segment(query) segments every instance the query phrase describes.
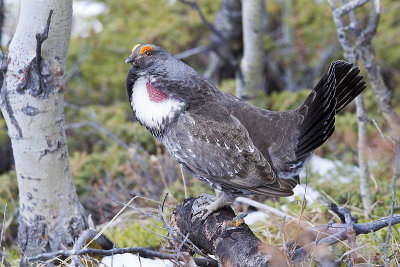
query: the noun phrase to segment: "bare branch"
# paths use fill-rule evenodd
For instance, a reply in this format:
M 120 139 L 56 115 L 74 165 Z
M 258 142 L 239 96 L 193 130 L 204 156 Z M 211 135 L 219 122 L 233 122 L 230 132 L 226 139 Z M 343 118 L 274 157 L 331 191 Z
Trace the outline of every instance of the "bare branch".
M 8 267 L 12 267 L 10 263 L 8 262 L 6 258 L 7 256 L 3 254 L 3 253 L 0 248 L 0 266 Z
M 7 208 L 7 204 L 6 202 L 4 209 L 3 218 L 1 231 L 0 236 L 0 250 L 1 248 L 1 247 L 3 236 L 5 226 L 6 212 Z
M 351 250 L 343 254 L 339 259 L 335 261 L 334 266 L 339 266 L 339 264 L 341 264 L 345 257 L 350 254 L 362 248 L 364 248 L 364 246 L 360 246 L 362 247 L 358 247 Z
M 371 6 L 369 20 L 367 27 L 360 33 L 357 39 L 357 44 L 360 45 L 364 44 L 371 43 L 373 37 L 376 33 L 376 32 L 380 17 L 380 0 L 371 0 Z
M 86 242 L 95 238 L 99 233 L 99 231 L 95 229 L 88 229 L 83 231 L 79 237 L 75 242 L 72 251 L 79 251 L 85 248 Z M 103 235 L 101 235 L 96 239 L 96 243 L 100 244 L 102 248 L 106 247 L 113 248 L 113 243 L 107 238 Z M 79 266 L 80 264 L 80 260 L 78 255 L 72 255 L 71 260 L 71 266 Z
M 256 208 L 260 210 L 264 210 L 265 211 L 273 214 L 280 217 L 285 217 L 290 219 L 294 219 L 293 216 L 292 216 L 267 205 L 245 197 L 238 197 L 234 200 L 243 203 Z
M 200 53 L 208 51 L 211 48 L 208 46 L 197 46 L 199 47 L 192 48 L 188 50 L 182 52 L 175 55 L 175 57 L 179 59 L 183 59 Z
M 337 13 L 335 14 L 341 17 L 359 7 L 363 5 L 369 1 L 370 0 L 353 0 L 339 8 L 335 9 L 335 11 L 333 12 Z M 333 7 L 333 4 L 331 4 L 331 7 Z
M 190 1 L 184 0 L 180 0 L 180 2 L 190 6 L 196 10 L 202 21 L 210 30 L 222 40 L 224 39 L 223 35 L 217 30 L 215 28 L 211 23 L 207 20 L 202 12 L 199 7 L 196 0 Z
M 385 137 L 381 129 L 374 118 L 373 117 L 372 121 L 374 125 L 377 129 L 381 137 L 385 144 L 391 146 L 391 144 L 388 144 L 388 142 Z
M 183 253 L 177 254 L 167 254 L 160 252 L 154 251 L 146 248 L 140 247 L 113 248 L 108 250 L 102 249 L 84 248 L 86 241 L 93 238 L 98 235 L 98 230 L 91 229 L 83 232 L 79 239 L 75 243 L 73 249 L 69 250 L 60 250 L 53 252 L 40 254 L 33 257 L 25 258 L 26 262 L 33 262 L 56 261 L 58 257 L 72 257 L 71 266 L 79 266 L 80 262 L 79 256 L 88 254 L 91 255 L 112 256 L 117 254 L 132 253 L 137 254 L 141 257 L 150 258 L 156 257 L 162 259 L 166 259 L 184 261 Z M 216 261 L 212 259 L 199 258 L 195 258 L 194 261 L 200 266 L 217 266 Z
M 107 129 L 101 125 L 95 123 L 91 121 L 82 121 L 84 122 L 79 122 L 75 123 L 67 124 L 65 128 L 67 129 L 71 129 L 84 127 L 88 126 L 98 130 L 103 133 L 107 136 L 115 141 L 121 146 L 126 149 L 129 149 L 129 146 L 115 135 L 112 133 Z
M 185 0 L 180 0 L 180 2 L 190 6 L 196 10 L 203 23 L 211 30 L 217 39 L 216 43 L 212 43 L 210 46 L 216 53 L 220 57 L 228 61 L 230 65 L 234 68 L 237 74 L 239 80 L 244 84 L 243 75 L 240 66 L 238 62 L 232 53 L 230 49 L 226 39 L 223 34 L 216 29 L 205 17 L 198 5 L 196 0 L 189 1 Z M 216 49 L 221 45 L 222 49 Z
M 399 144 L 395 144 L 397 145 L 395 153 L 395 161 L 393 171 L 393 178 L 392 191 L 391 208 L 388 227 L 384 248 L 385 260 L 384 258 L 385 264 L 389 266 L 390 262 L 390 258 L 388 257 L 387 250 L 389 245 L 389 241 L 391 236 L 392 227 L 394 212 L 394 208 L 396 200 L 396 186 L 397 174 L 400 161 L 400 153 Z
M 86 60 L 92 51 L 93 50 L 93 46 L 88 46 L 82 49 L 81 50 L 80 55 L 73 65 L 68 71 L 65 80 L 65 84 L 69 84 L 67 83 L 78 73 L 80 65 Z
M 340 224 L 335 223 L 324 225 L 320 225 L 307 230 L 306 232 L 313 235 L 316 240 L 296 249 L 289 255 L 292 261 L 299 261 L 303 260 L 308 253 L 317 245 L 324 245 L 329 246 L 333 245 L 337 243 L 348 239 L 348 225 L 346 221 L 346 216 L 348 221 L 351 217 L 350 223 L 355 232 L 355 235 L 366 234 L 377 231 L 383 228 L 388 226 L 391 221 L 391 225 L 400 224 L 400 215 L 395 215 L 391 217 L 382 218 L 369 223 L 363 223 L 359 224 L 355 222 L 359 219 L 351 216 L 347 209 L 341 208 L 337 210 L 341 219 L 345 222 Z

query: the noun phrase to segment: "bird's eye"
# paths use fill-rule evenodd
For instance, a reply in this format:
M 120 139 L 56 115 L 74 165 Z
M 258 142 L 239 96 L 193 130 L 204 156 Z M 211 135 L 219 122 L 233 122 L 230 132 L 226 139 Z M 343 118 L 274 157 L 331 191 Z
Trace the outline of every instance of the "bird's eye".
M 143 47 L 142 47 L 139 52 L 141 54 L 139 55 L 144 55 L 151 56 L 153 52 L 153 48 L 151 46 L 147 45 Z

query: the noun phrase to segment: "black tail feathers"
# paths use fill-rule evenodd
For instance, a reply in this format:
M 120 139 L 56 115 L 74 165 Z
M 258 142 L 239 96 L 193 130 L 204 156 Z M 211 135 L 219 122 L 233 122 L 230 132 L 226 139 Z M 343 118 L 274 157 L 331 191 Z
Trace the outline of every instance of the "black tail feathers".
M 334 130 L 335 115 L 347 105 L 366 88 L 364 79 L 359 74 L 359 68 L 351 63 L 341 60 L 332 62 L 327 72 L 323 76 L 307 99 L 297 110 L 300 113 L 305 117 L 300 127 L 300 132 L 299 141 L 296 152 L 297 160 L 305 160 L 313 151 L 324 143 L 332 134 Z

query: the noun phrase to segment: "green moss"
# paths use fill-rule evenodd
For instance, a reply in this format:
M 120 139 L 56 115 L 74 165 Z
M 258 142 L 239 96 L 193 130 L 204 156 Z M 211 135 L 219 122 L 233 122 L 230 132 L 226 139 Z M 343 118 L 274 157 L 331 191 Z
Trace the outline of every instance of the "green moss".
M 119 223 L 117 227 L 112 228 L 107 235 L 111 237 L 113 240 L 117 240 L 118 247 L 133 247 L 137 246 L 146 247 L 159 248 L 161 242 L 167 241 L 161 237 L 158 237 L 155 233 L 162 235 L 167 235 L 167 231 L 159 228 L 164 226 L 160 223 L 152 220 L 146 219 L 139 222 L 123 222 Z

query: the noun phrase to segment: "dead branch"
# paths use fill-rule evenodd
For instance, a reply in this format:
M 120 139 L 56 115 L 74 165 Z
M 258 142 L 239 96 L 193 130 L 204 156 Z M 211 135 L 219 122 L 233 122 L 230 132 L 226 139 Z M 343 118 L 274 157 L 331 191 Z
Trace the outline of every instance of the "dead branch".
M 400 153 L 399 147 L 396 147 L 395 156 L 395 161 L 393 171 L 393 176 L 392 181 L 393 179 L 392 187 L 392 191 L 391 208 L 388 227 L 384 248 L 385 260 L 384 258 L 385 266 L 389 266 L 390 264 L 390 259 L 388 256 L 387 250 L 389 245 L 389 242 L 391 234 L 394 216 L 394 208 L 396 201 L 396 184 L 398 168 L 399 167 Z
M 351 15 L 354 10 L 368 2 L 368 0 L 353 0 L 339 8 L 335 7 L 331 0 L 328 0 L 333 11 L 333 17 L 337 31 L 338 39 L 344 49 L 345 57 L 350 51 L 355 54 L 356 53 L 360 56 L 368 76 L 379 107 L 382 111 L 384 117 L 388 123 L 391 130 L 392 137 L 395 142 L 400 142 L 400 116 L 392 106 L 391 103 L 392 94 L 391 92 L 385 83 L 380 71 L 380 67 L 377 61 L 375 53 L 371 42 L 376 32 L 379 21 L 381 9 L 380 4 L 380 0 L 372 0 L 371 3 L 370 14 L 368 19 L 368 23 L 364 29 L 360 28 L 355 17 Z M 351 21 L 348 28 L 344 26 L 342 18 L 345 14 L 350 14 Z M 351 32 L 355 38 L 355 44 L 352 44 L 347 35 L 346 29 L 351 29 Z
M 304 260 L 307 255 L 312 251 L 312 249 L 319 245 L 331 246 L 342 241 L 350 239 L 350 242 L 354 242 L 349 246 L 353 246 L 355 250 L 355 236 L 362 234 L 366 234 L 373 233 L 381 229 L 390 225 L 400 224 L 400 215 L 391 216 L 379 219 L 369 223 L 365 223 L 357 224 L 358 218 L 357 216 L 351 216 L 350 211 L 347 209 L 339 207 L 334 204 L 330 204 L 330 209 L 338 215 L 342 222 L 341 224 L 333 223 L 325 225 L 321 225 L 313 227 L 299 234 L 298 239 L 301 239 L 301 237 L 308 236 L 307 240 L 313 239 L 312 243 L 304 244 L 300 242 L 293 243 L 293 242 L 286 244 L 290 247 L 296 244 L 296 247 L 290 255 L 291 260 L 295 262 Z
M 95 237 L 99 232 L 93 229 L 91 229 L 83 232 L 71 250 L 60 250 L 53 252 L 40 254 L 33 257 L 29 257 L 25 258 L 25 262 L 42 262 L 46 261 L 50 262 L 58 260 L 57 257 L 72 257 L 72 261 L 71 266 L 81 266 L 79 256 L 84 255 L 91 255 L 110 256 L 118 254 L 130 253 L 137 254 L 141 257 L 148 258 L 155 258 L 172 260 L 176 260 L 176 254 L 168 254 L 151 250 L 147 248 L 139 247 L 114 248 L 110 249 L 104 249 L 84 248 L 86 241 Z M 217 266 L 216 262 L 213 260 L 202 258 L 195 258 L 194 261 L 199 266 Z M 183 256 L 177 259 L 183 261 Z
M 227 61 L 234 69 L 237 74 L 237 78 L 244 84 L 243 75 L 238 61 L 232 53 L 229 44 L 230 39 L 225 36 L 223 31 L 217 30 L 205 17 L 197 3 L 196 0 L 187 1 L 189 0 L 180 0 L 182 3 L 187 5 L 196 10 L 203 23 L 213 34 L 211 41 L 210 48 L 212 48 L 215 53 L 225 61 Z
M 6 258 L 7 258 L 7 256 L 3 254 L 3 253 L 0 249 L 0 266 L 9 267 L 11 267 L 11 264 L 8 262 Z
M 7 208 L 7 204 L 6 202 L 4 209 L 3 218 L 1 230 L 0 235 L 0 249 L 1 247 L 2 241 L 3 239 L 3 235 L 5 226 L 6 214 Z
M 83 231 L 79 237 L 75 242 L 72 250 L 74 251 L 78 251 L 84 249 L 87 242 L 89 240 L 96 238 L 99 233 L 96 229 L 88 229 Z M 109 249 L 113 249 L 114 248 L 114 244 L 105 236 L 104 235 L 100 235 L 96 240 L 96 244 L 97 243 L 103 248 Z M 81 266 L 81 262 L 79 256 L 77 255 L 73 255 L 71 259 L 71 265 L 69 266 Z
M 129 146 L 119 138 L 107 129 L 101 125 L 92 121 L 83 121 L 81 122 L 67 124 L 65 128 L 68 129 L 73 129 L 77 128 L 86 127 L 88 126 L 93 128 L 101 132 L 116 142 L 121 146 L 126 149 L 129 149 Z
M 213 213 L 203 221 L 197 217 L 192 223 L 193 213 L 193 209 L 198 203 L 199 199 L 190 198 L 185 200 L 183 204 L 179 204 L 171 216 L 170 222 L 172 226 L 184 234 L 189 234 L 191 241 L 206 253 L 213 254 L 223 266 L 266 266 L 270 264 L 273 266 L 286 266 L 286 258 L 282 252 L 275 248 L 262 242 L 254 235 L 250 229 L 244 222 L 241 216 L 236 217 L 232 209 L 227 206 Z
M 367 115 L 362 94 L 355 99 L 357 117 L 358 131 L 358 160 L 360 168 L 360 190 L 365 216 L 367 219 L 369 215 L 368 212 L 372 206 L 371 193 L 369 189 L 369 169 L 365 151 L 367 147 Z M 332 2 L 328 0 L 333 11 L 333 17 L 336 27 L 338 39 L 344 51 L 344 58 L 348 61 L 356 63 L 358 58 L 357 50 L 352 44 L 347 34 L 346 29 L 343 23 L 342 18 L 343 15 L 348 13 L 349 15 L 352 32 L 356 35 L 360 33 L 361 31 L 359 24 L 354 13 L 354 9 L 366 3 L 366 1 L 352 1 L 347 4 L 347 0 L 343 0 L 344 4 L 341 8 L 336 9 Z
M 147 248 L 139 247 L 127 247 L 125 248 L 117 248 L 106 250 L 90 248 L 87 248 L 76 251 L 77 250 L 61 250 L 49 253 L 45 253 L 41 254 L 31 257 L 26 258 L 27 262 L 32 262 L 47 261 L 51 260 L 54 261 L 58 259 L 55 257 L 65 257 L 78 256 L 87 254 L 92 255 L 96 255 L 109 256 L 119 254 L 130 253 L 139 254 L 140 257 L 151 258 L 156 257 L 162 259 L 175 259 L 175 255 L 171 254 L 167 254 L 151 250 Z
M 207 46 L 198 46 L 193 48 L 192 48 L 182 52 L 175 55 L 175 57 L 179 59 L 183 59 L 194 55 L 208 51 L 211 47 Z

